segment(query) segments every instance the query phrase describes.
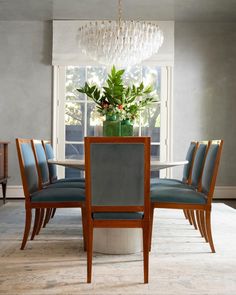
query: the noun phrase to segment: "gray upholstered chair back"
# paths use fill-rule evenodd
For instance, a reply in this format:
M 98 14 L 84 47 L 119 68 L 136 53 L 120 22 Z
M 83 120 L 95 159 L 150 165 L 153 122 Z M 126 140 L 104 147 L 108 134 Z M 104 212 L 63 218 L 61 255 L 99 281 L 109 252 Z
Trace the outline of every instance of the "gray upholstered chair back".
M 34 155 L 31 143 L 21 143 L 21 150 L 24 170 L 24 174 L 26 179 L 27 185 L 28 190 L 30 194 L 38 190 L 39 186 L 38 180 L 38 176 L 35 158 Z
M 216 163 L 218 151 L 219 151 L 219 144 L 211 144 L 207 154 L 204 166 L 202 178 L 202 192 L 206 194 L 208 194 L 210 189 L 214 171 Z
M 91 179 L 91 206 L 144 206 L 144 145 L 143 143 L 91 143 L 90 148 L 90 155 L 91 167 L 90 171 Z
M 204 163 L 204 161 L 206 154 L 208 143 L 200 143 L 196 152 L 194 161 L 192 170 L 191 181 L 191 185 L 195 187 L 196 188 L 198 187 Z
M 41 141 L 35 141 L 34 144 L 37 160 L 41 176 L 42 180 L 42 184 L 48 184 L 50 181 L 49 176 L 49 172 L 47 160 L 44 148 Z
M 191 142 L 186 155 L 186 159 L 188 162 L 189 163 L 185 165 L 183 169 L 183 175 L 182 180 L 183 182 L 187 182 L 187 181 L 189 177 L 190 171 L 192 164 L 193 159 L 195 150 L 197 146 L 197 142 Z
M 51 164 L 49 163 L 48 165 L 50 177 L 51 180 L 56 180 L 57 178 L 57 171 L 56 166 L 55 164 Z M 50 143 L 46 142 L 45 145 L 45 150 L 47 158 L 48 159 L 54 159 L 54 154 L 52 146 Z

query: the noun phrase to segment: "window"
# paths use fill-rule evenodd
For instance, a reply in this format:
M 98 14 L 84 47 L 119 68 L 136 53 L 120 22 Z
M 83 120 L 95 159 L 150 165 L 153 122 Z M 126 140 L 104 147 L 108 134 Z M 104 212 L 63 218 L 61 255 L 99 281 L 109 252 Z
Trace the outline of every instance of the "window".
M 55 90 L 54 117 L 54 142 L 57 146 L 56 153 L 58 158 L 83 158 L 84 153 L 83 142 L 84 136 L 94 136 L 102 134 L 102 122 L 95 109 L 95 103 L 84 94 L 79 93 L 76 89 L 84 85 L 85 81 L 102 87 L 107 78 L 107 73 L 111 70 L 101 66 L 60 66 L 55 68 Z M 127 84 L 144 82 L 144 85 L 152 84 L 156 90 L 157 94 L 157 101 L 149 108 L 142 112 L 139 120 L 134 123 L 134 135 L 151 136 L 151 156 L 163 160 L 168 159 L 168 153 L 167 145 L 169 141 L 168 134 L 168 125 L 169 99 L 168 95 L 170 86 L 170 78 L 171 68 L 164 66 L 153 66 L 144 65 L 140 66 L 135 66 L 127 69 L 123 77 Z M 65 177 L 69 177 L 78 176 L 78 171 L 66 168 L 65 171 Z M 62 177 L 64 168 L 61 167 L 59 172 Z

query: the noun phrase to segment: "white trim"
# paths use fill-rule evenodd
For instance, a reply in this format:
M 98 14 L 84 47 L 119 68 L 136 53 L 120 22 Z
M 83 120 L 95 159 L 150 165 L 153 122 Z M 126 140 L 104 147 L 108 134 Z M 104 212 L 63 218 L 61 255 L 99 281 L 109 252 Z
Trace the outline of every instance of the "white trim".
M 57 113 L 58 93 L 59 93 L 58 88 L 58 68 L 57 66 L 53 66 L 53 102 L 53 106 L 52 121 L 53 119 L 52 128 L 52 144 L 54 148 L 56 145 L 57 139 L 56 134 L 57 136 L 57 124 L 56 126 L 57 118 Z
M 216 186 L 214 195 L 214 199 L 236 199 L 236 186 Z M 13 185 L 9 186 L 8 184 L 7 189 L 6 199 L 16 198 L 24 198 L 24 195 L 22 186 Z

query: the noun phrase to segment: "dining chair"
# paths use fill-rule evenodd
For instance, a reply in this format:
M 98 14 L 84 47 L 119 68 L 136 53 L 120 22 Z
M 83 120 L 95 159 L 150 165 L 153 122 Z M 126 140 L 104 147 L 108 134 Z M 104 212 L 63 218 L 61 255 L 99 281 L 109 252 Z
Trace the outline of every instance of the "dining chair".
M 201 177 L 202 175 L 204 164 L 208 150 L 210 145 L 210 141 L 202 141 L 198 142 L 197 147 L 195 153 L 193 162 L 191 166 L 190 172 L 187 183 L 182 181 L 166 183 L 156 183 L 151 184 L 151 191 L 157 189 L 161 186 L 162 188 L 163 186 L 170 187 L 176 187 L 190 189 L 196 190 L 199 189 Z M 189 220 L 190 224 L 194 226 L 195 230 L 199 228 L 201 235 L 202 233 L 201 228 L 198 226 L 197 228 L 197 223 L 199 222 L 199 218 L 195 219 L 195 214 L 194 210 L 183 210 L 184 212 L 185 217 Z
M 69 178 L 64 178 L 58 179 L 56 165 L 51 163 L 48 163 L 49 173 L 49 175 L 51 183 L 57 182 L 78 182 L 85 183 L 85 179 L 83 177 Z M 47 160 L 55 158 L 53 148 L 50 141 L 48 140 L 42 140 L 42 142 L 46 155 Z
M 39 178 L 39 182 L 40 188 L 46 188 L 44 187 L 51 188 L 81 188 L 85 189 L 85 183 L 80 181 L 71 181 L 61 182 L 56 180 L 55 179 L 53 183 L 50 182 L 50 177 L 49 168 L 45 151 L 42 141 L 33 139 L 32 142 L 33 149 L 35 156 L 38 173 Z M 54 217 L 56 209 L 52 210 L 52 208 L 47 208 L 45 218 L 42 210 L 41 213 L 38 229 L 36 233 L 37 234 L 39 234 L 40 228 L 40 223 L 44 228 L 49 221 L 51 217 Z M 43 223 L 43 219 L 44 217 L 44 221 Z
M 35 221 L 33 231 L 34 233 L 37 229 L 38 222 L 40 211 L 49 208 L 70 208 L 74 207 L 82 209 L 83 233 L 84 237 L 84 244 L 85 242 L 85 237 L 86 225 L 84 221 L 85 215 L 85 194 L 84 189 L 78 188 L 46 188 L 42 189 L 40 185 L 35 156 L 33 151 L 33 147 L 31 139 L 24 139 L 16 138 L 16 144 L 18 157 L 23 187 L 25 198 L 25 226 L 24 233 L 21 246 L 21 250 L 24 249 L 27 242 L 31 226 L 32 214 L 32 210 L 36 209 L 35 210 Z
M 214 140 L 210 142 L 210 143 L 205 160 L 200 183 L 198 191 L 191 189 L 179 187 L 170 187 L 160 186 L 155 189 L 151 191 L 151 224 L 153 224 L 153 214 L 155 208 L 179 209 L 188 210 L 195 210 L 199 212 L 202 220 L 199 224 L 206 240 L 209 244 L 212 252 L 215 252 L 211 229 L 211 209 L 212 201 L 218 169 L 223 145 L 223 140 Z
M 50 179 L 50 177 L 49 168 L 45 151 L 41 140 L 37 140 L 33 139 L 32 142 L 33 150 L 35 154 L 36 163 L 38 172 L 40 185 L 43 187 L 48 187 L 50 188 L 55 187 L 60 188 L 60 187 L 64 188 L 69 187 L 69 188 L 74 187 L 85 188 L 85 182 L 77 181 L 76 180 L 72 181 L 67 180 L 66 182 L 56 180 L 55 178 L 51 184 Z
M 144 281 L 144 283 L 148 283 L 149 253 L 150 210 L 150 137 L 85 137 L 85 168 L 86 190 L 87 241 L 87 282 L 91 284 L 92 270 L 93 228 L 142 228 L 143 234 Z
M 198 143 L 197 141 L 192 141 L 190 144 L 185 158 L 188 162 L 188 163 L 184 165 L 183 171 L 182 180 L 169 178 L 152 178 L 151 181 L 151 186 L 154 185 L 154 186 L 158 184 L 169 185 L 173 185 L 185 183 L 189 183 L 192 169 L 196 152 L 197 151 Z

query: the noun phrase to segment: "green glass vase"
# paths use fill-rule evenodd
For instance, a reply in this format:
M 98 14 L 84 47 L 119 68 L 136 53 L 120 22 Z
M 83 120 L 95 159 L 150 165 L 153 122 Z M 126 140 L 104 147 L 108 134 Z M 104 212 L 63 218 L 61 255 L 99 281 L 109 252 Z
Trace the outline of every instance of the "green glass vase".
M 103 123 L 103 136 L 121 136 L 121 122 L 118 120 L 117 119 L 116 115 L 111 115 L 113 116 L 106 115 L 106 119 Z
M 124 120 L 122 120 L 121 123 L 121 136 L 133 136 L 133 126 L 132 122 L 128 119 Z

